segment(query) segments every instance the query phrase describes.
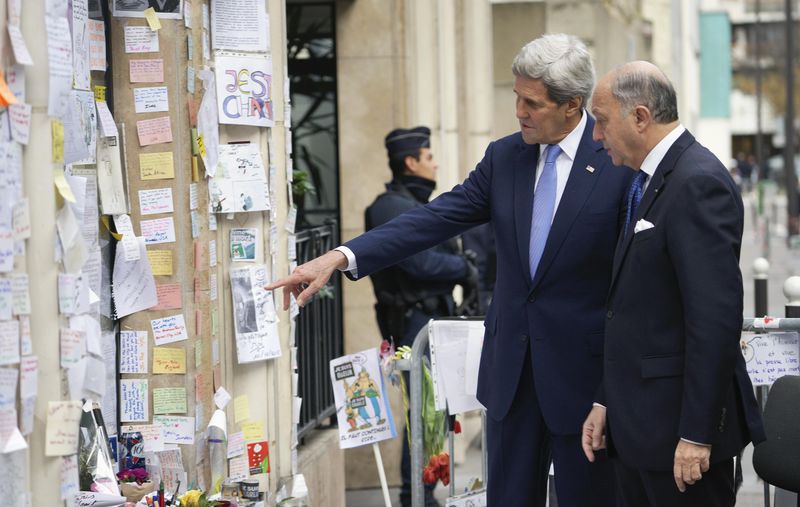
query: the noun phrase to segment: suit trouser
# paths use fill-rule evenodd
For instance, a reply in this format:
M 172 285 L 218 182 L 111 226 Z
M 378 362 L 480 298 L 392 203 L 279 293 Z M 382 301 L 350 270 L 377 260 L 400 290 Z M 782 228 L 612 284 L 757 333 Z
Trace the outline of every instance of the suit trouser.
M 626 507 L 732 507 L 735 502 L 733 458 L 712 464 L 709 470 L 702 475 L 702 479 L 693 485 L 688 485 L 684 494 L 679 491 L 673 477 L 673 472 L 640 470 L 626 465 L 619 459 L 613 460 L 618 481 L 617 485 L 621 506 Z
M 487 414 L 487 434 L 489 469 L 488 474 L 488 505 L 508 507 L 522 506 L 543 507 L 546 501 L 548 472 L 551 458 L 554 464 L 556 490 L 559 507 L 611 507 L 616 504 L 615 499 L 613 470 L 610 461 L 603 455 L 593 464 L 587 461 L 580 444 L 580 435 L 559 435 L 556 428 L 548 429 L 541 412 L 535 390 L 530 355 L 528 350 L 512 407 L 504 418 L 499 421 Z

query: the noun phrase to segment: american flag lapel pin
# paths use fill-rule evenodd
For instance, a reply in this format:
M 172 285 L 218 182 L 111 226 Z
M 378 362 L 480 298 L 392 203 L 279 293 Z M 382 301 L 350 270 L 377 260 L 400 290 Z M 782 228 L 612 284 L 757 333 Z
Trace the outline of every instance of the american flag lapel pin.
M 595 169 L 593 166 L 587 164 L 586 169 L 589 173 L 594 173 Z

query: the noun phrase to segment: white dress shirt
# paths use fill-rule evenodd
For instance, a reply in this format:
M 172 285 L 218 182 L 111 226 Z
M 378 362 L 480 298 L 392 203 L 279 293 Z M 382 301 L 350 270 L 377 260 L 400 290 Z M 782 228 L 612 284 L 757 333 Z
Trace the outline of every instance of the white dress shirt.
M 584 110 L 578 125 L 558 144 L 562 151 L 556 159 L 557 182 L 556 193 L 556 199 L 553 211 L 553 217 L 551 217 L 551 223 L 556 212 L 563 193 L 581 140 L 587 124 L 587 112 Z M 358 278 L 356 259 L 352 251 L 347 246 L 340 246 L 334 249 L 344 254 L 347 259 L 348 264 L 342 271 L 351 273 L 354 277 Z M 545 159 L 544 151 L 549 146 L 546 144 L 539 144 L 539 155 L 536 168 L 536 185 L 543 170 Z
M 645 192 L 656 170 L 670 148 L 686 130 L 684 126 L 679 124 L 662 139 L 646 156 L 641 165 L 640 170 L 647 174 L 647 178 L 643 186 L 642 193 Z

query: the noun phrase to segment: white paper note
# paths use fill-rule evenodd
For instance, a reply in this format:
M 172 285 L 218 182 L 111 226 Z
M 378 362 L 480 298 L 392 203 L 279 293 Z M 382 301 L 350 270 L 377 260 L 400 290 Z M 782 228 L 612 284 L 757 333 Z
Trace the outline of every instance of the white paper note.
M 134 88 L 134 104 L 136 113 L 164 112 L 169 110 L 167 86 L 160 86 L 158 87 L 152 87 Z
M 121 422 L 145 422 L 149 420 L 149 400 L 148 379 L 120 379 L 120 406 Z
M 159 46 L 158 31 L 151 30 L 146 26 L 124 26 L 125 53 L 142 53 L 159 52 Z

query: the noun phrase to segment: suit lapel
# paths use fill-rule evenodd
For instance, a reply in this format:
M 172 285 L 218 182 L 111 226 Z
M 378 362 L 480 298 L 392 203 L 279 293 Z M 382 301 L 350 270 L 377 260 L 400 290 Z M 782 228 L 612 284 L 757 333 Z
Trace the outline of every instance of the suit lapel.
M 532 284 L 532 289 L 538 285 L 547 272 L 584 204 L 602 173 L 604 167 L 598 167 L 592 172 L 585 170 L 593 160 L 596 153 L 602 149 L 602 145 L 592 140 L 593 120 L 589 117 L 570 172 L 565 189 L 560 200 L 536 274 Z
M 520 152 L 517 157 L 514 172 L 514 208 L 516 231 L 519 255 L 527 283 L 530 284 L 531 277 L 529 263 L 529 246 L 531 230 L 533 198 L 534 194 L 536 169 L 539 155 L 539 145 L 526 145 L 521 140 Z
M 659 195 L 662 195 L 670 174 L 674 168 L 680 156 L 686 148 L 694 142 L 694 137 L 686 130 L 671 146 L 657 168 L 651 180 L 648 184 L 639 206 L 631 220 L 629 227 L 633 228 L 638 221 L 645 217 Z M 621 233 L 615 253 L 612 274 L 611 289 L 613 289 L 620 269 L 633 239 L 634 235 L 633 230 L 624 238 Z

